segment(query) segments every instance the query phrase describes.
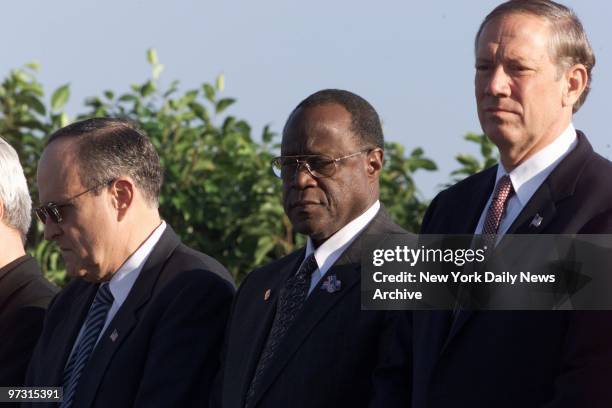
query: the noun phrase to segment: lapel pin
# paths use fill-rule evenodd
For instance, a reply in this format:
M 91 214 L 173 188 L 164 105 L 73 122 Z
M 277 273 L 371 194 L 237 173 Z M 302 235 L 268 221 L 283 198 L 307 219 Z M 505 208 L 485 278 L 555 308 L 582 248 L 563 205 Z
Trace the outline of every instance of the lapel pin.
M 544 218 L 537 213 L 533 218 L 530 224 L 531 227 L 538 228 L 541 224 Z
M 264 294 L 264 300 L 267 301 L 270 297 L 271 293 L 271 289 L 267 289 Z
M 114 329 L 110 336 L 109 336 L 112 342 L 115 342 L 119 336 L 117 329 Z
M 325 290 L 329 293 L 333 293 L 339 291 L 341 288 L 341 281 L 337 279 L 336 275 L 329 275 L 324 281 L 321 286 L 321 290 Z

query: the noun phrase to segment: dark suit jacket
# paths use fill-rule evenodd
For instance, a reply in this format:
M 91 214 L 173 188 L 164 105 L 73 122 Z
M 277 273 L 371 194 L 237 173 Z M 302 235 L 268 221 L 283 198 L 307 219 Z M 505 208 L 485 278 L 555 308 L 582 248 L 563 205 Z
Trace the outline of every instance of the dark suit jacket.
M 58 289 L 44 278 L 34 258 L 26 255 L 15 260 L 0 270 L 0 386 L 23 386 L 27 367 L 34 348 L 42 330 L 46 308 Z
M 362 311 L 360 304 L 360 270 L 362 237 L 366 234 L 406 233 L 392 222 L 383 208 L 325 275 L 335 275 L 341 282 L 341 291 L 330 293 L 319 289 L 324 277 L 311 294 L 277 350 L 262 379 L 254 397 L 254 407 L 310 407 L 366 407 L 372 391 L 371 375 L 375 367 L 381 363 L 381 334 L 394 328 L 395 312 Z M 302 249 L 250 273 L 240 287 L 234 302 L 226 339 L 222 377 L 222 407 L 227 408 L 243 407 L 246 395 L 275 314 L 278 293 L 289 275 L 296 273 L 306 250 Z M 264 295 L 269 289 L 270 296 L 267 300 Z
M 127 298 L 98 342 L 80 379 L 72 407 L 148 407 L 170 407 L 207 406 L 211 383 L 218 370 L 223 333 L 234 290 L 229 273 L 215 259 L 184 246 L 168 225 L 151 253 Z M 80 328 L 99 285 L 79 280 L 72 282 L 57 295 L 49 309 L 42 334 L 29 368 L 27 382 L 30 386 L 61 386 L 64 368 Z M 113 341 L 110 335 L 116 330 L 119 336 Z M 45 405 L 37 403 L 32 407 L 41 407 Z
M 612 311 L 573 311 L 461 311 L 453 325 L 450 312 L 433 312 L 414 312 L 413 317 L 413 344 L 407 343 L 413 352 L 413 408 L 436 407 L 612 407 Z M 562 160 L 532 197 L 510 228 L 508 234 L 536 233 L 541 234 L 612 233 L 612 164 L 594 152 L 583 134 L 578 132 L 578 146 Z M 422 233 L 472 234 L 495 183 L 496 166 L 466 179 L 439 194 L 430 205 L 423 222 Z M 537 213 L 544 219 L 538 228 L 529 224 Z

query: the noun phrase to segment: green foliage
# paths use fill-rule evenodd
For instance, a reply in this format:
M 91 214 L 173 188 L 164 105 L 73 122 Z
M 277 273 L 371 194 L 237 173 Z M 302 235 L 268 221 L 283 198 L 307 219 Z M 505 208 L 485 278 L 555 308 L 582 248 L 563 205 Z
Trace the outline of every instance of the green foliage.
M 21 160 L 34 202 L 36 202 L 38 194 L 34 180 L 36 180 L 36 167 L 46 136 L 68 122 L 67 116 L 63 111 L 63 107 L 69 96 L 69 88 L 66 84 L 54 92 L 51 103 L 53 109 L 47 109 L 45 105 L 43 88 L 37 80 L 35 75 L 39 68 L 37 63 L 29 63 L 19 69 L 12 70 L 0 85 L 0 135 L 15 148 Z M 59 259 L 59 254 L 55 244 L 43 241 L 41 225 L 37 224 L 30 231 L 28 238 L 28 248 L 30 253 L 36 257 L 47 277 L 54 282 L 61 285 L 65 282 L 65 275 Z
M 450 174 L 453 178 L 452 183 L 459 181 L 467 176 L 474 174 L 492 166 L 497 163 L 498 159 L 496 152 L 495 145 L 483 134 L 479 135 L 472 133 L 468 133 L 463 138 L 469 142 L 476 143 L 479 147 L 482 158 L 482 161 L 472 155 L 466 154 L 458 154 L 455 158 L 461 166 L 459 169 L 455 170 Z
M 385 165 L 381 177 L 381 185 L 380 198 L 396 222 L 409 231 L 419 231 L 421 221 L 428 204 L 418 195 L 418 191 L 413 178 L 413 173 L 419 170 L 436 171 L 438 166 L 431 160 L 425 157 L 422 148 L 415 149 L 405 158 L 404 147 L 398 143 L 385 143 Z
M 278 146 L 277 135 L 267 127 L 263 129 L 260 142 L 253 140 L 251 127 L 247 122 L 228 113 L 236 100 L 223 94 L 226 79 L 220 74 L 214 82 L 181 92 L 177 80 L 162 88 L 158 78 L 163 68 L 154 49 L 147 50 L 147 60 L 152 68 L 150 78 L 122 93 L 107 90 L 85 101 L 85 110 L 76 119 L 100 116 L 125 117 L 137 122 L 148 134 L 159 153 L 166 174 L 160 201 L 161 214 L 187 245 L 211 255 L 227 266 L 238 282 L 255 267 L 282 256 L 304 244 L 305 238 L 294 231 L 282 208 L 280 182 L 272 174 L 269 163 Z M 37 63 L 30 63 L 20 69 L 12 70 L 0 86 L 0 134 L 18 150 L 30 186 L 33 199 L 37 203 L 36 166 L 47 136 L 70 121 L 63 109 L 71 96 L 69 84 L 61 86 L 52 93 L 49 103 L 45 102 L 42 86 L 36 79 Z M 414 173 L 421 170 L 432 171 L 438 168 L 419 147 L 406 155 L 403 146 L 397 143 L 386 143 L 385 166 L 381 178 L 381 199 L 395 220 L 409 230 L 417 231 L 427 204 L 419 194 L 413 178 Z M 60 286 L 66 281 L 62 260 L 55 244 L 43 240 L 41 223 L 35 223 L 28 238 L 28 250 L 39 262 L 46 276 Z M 453 175 L 467 174 L 482 166 L 477 160 L 467 156 L 458 156 L 463 167 Z M 492 157 L 492 151 L 486 140 L 469 134 L 467 139 L 481 144 L 481 150 L 487 164 Z

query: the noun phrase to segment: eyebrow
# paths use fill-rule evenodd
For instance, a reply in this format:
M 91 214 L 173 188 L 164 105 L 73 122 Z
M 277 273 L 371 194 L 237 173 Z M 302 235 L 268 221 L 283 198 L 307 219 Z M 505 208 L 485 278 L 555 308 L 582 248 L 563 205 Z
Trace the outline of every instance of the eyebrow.
M 517 57 L 509 57 L 504 59 L 504 63 L 516 64 L 525 65 L 530 65 L 534 63 L 534 61 L 528 59 Z M 480 57 L 476 57 L 476 63 L 498 63 L 495 58 Z

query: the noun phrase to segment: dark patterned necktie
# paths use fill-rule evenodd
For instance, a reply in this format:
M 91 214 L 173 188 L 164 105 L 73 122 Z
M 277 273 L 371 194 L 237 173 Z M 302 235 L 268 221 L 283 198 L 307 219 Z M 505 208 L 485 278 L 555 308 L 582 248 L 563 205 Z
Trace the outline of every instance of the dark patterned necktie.
M 302 264 L 298 272 L 288 279 L 279 294 L 276 313 L 273 323 L 256 369 L 246 397 L 245 407 L 250 407 L 256 389 L 278 346 L 282 341 L 289 328 L 301 310 L 306 299 L 310 285 L 311 275 L 318 267 L 313 253 Z
M 112 304 L 114 299 L 107 283 L 103 283 L 99 287 L 91 307 L 85 319 L 85 327 L 79 340 L 75 347 L 68 363 L 64 370 L 63 382 L 64 390 L 63 401 L 60 405 L 60 408 L 68 408 L 72 406 L 73 401 L 80 377 L 89 359 L 103 327 L 109 310 Z

